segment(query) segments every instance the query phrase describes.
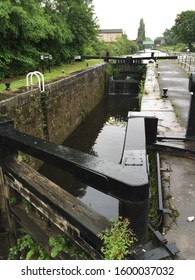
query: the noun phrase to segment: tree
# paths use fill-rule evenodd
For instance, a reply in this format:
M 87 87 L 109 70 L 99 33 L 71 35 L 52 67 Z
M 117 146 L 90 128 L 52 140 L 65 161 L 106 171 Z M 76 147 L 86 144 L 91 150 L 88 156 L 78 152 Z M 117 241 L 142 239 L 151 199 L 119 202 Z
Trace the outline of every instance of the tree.
M 96 22 L 93 16 L 94 13 L 93 10 L 92 0 L 42 0 L 44 8 L 46 13 L 49 17 L 55 29 L 55 37 L 53 38 L 48 37 L 46 40 L 42 41 L 40 47 L 45 51 L 52 53 L 55 61 L 58 64 L 63 61 L 67 61 L 71 60 L 74 56 L 79 54 L 82 55 L 86 46 L 90 43 L 95 39 L 97 35 L 98 29 Z
M 130 54 L 132 51 L 131 46 L 132 48 L 131 42 L 132 41 L 128 40 L 126 35 L 121 36 L 117 37 L 116 41 L 113 45 L 113 50 L 115 55 L 123 55 Z
M 195 27 L 194 29 L 195 23 L 195 11 L 191 10 L 187 11 L 185 11 L 180 14 L 178 14 L 175 20 L 175 24 L 172 28 L 172 30 L 176 37 L 178 41 L 179 42 L 187 44 L 189 49 L 192 50 L 192 43 L 195 42 Z
M 167 45 L 174 45 L 178 42 L 176 42 L 176 38 L 174 33 L 172 29 L 166 29 L 163 34 L 166 46 Z
M 98 27 L 94 15 L 92 0 L 33 0 L 29 1 L 25 0 L 0 0 L 0 79 L 11 76 L 23 74 L 38 68 L 40 61 L 40 55 L 44 53 L 50 53 L 53 58 L 52 63 L 58 65 L 73 59 L 76 54 L 83 54 L 85 47 L 95 39 L 98 31 Z
M 145 26 L 143 18 L 141 18 L 140 21 L 138 31 L 137 37 L 137 41 L 140 43 L 141 42 L 142 44 L 145 39 Z
M 3 71 L 5 76 L 12 76 L 21 74 L 37 67 L 37 61 L 38 51 L 36 45 L 39 41 L 48 36 L 48 34 L 53 34 L 53 27 L 47 20 L 45 16 L 44 11 L 40 6 L 40 1 L 36 0 L 27 1 L 17 0 L 0 0 L 0 39 L 0 65 L 2 65 Z
M 45 0 L 41 2 L 48 21 L 53 25 L 54 35 L 50 34 L 38 42 L 37 47 L 41 53 L 51 53 L 53 58 L 52 62 L 54 65 L 58 65 L 63 62 L 67 61 L 75 55 L 71 51 L 69 45 L 72 43 L 73 37 L 70 26 L 67 19 L 68 15 L 68 4 L 63 1 L 57 0 L 53 1 L 49 0 Z
M 92 2 L 92 0 L 67 0 L 63 2 L 67 2 L 69 7 L 68 12 L 67 20 L 73 35 L 73 39 L 72 44 L 71 46 L 74 51 L 75 49 L 75 54 L 82 54 L 86 45 L 87 44 L 96 39 L 98 32 L 98 26 L 96 21 L 97 20 L 93 18 L 94 14 Z

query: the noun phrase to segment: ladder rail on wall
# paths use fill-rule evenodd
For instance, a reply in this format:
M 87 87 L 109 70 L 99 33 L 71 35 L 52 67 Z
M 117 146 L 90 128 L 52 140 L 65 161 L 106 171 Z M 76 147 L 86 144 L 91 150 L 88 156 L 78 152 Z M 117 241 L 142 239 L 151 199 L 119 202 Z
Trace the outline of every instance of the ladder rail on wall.
M 45 86 L 44 77 L 42 73 L 38 71 L 32 71 L 34 72 L 29 72 L 26 77 L 26 79 L 27 89 L 32 88 L 33 84 L 33 76 L 36 76 L 38 80 L 38 86 L 40 90 L 40 91 L 44 92 L 45 90 Z M 29 84 L 29 77 L 30 79 L 30 87 Z

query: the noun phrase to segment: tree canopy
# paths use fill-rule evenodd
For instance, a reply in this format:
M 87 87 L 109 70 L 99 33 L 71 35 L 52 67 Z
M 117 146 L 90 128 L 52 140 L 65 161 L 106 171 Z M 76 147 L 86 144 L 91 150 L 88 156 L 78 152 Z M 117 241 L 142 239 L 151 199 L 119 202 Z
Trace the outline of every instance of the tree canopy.
M 139 42 L 143 42 L 145 39 L 145 35 L 146 37 L 145 32 L 145 24 L 143 18 L 141 18 L 139 24 L 138 32 L 137 37 L 137 41 Z
M 163 34 L 165 42 L 165 44 L 170 45 L 175 45 L 176 43 L 176 38 L 174 33 L 172 29 L 166 29 Z
M 23 0 L 0 0 L 0 73 L 0 78 L 21 74 L 35 69 L 38 67 L 41 54 L 48 53 L 52 54 L 54 64 L 59 64 L 67 61 L 73 58 L 77 54 L 82 54 L 85 46 L 97 37 L 98 27 L 94 14 L 92 0 L 33 0 L 29 1 Z
M 173 25 L 172 30 L 178 42 L 184 43 L 187 44 L 189 49 L 191 50 L 192 48 L 192 43 L 194 43 L 195 41 L 195 11 L 191 10 L 187 11 L 185 11 L 177 15 L 174 26 Z

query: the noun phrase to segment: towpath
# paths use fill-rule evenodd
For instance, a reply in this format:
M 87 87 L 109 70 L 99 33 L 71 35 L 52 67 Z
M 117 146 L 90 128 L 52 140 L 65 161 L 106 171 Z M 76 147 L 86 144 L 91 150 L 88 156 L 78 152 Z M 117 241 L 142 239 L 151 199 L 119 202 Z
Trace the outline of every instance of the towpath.
M 187 157 L 183 157 L 176 155 L 164 154 L 161 157 L 161 163 L 163 167 L 167 168 L 170 172 L 163 172 L 164 184 L 165 203 L 169 207 L 173 209 L 174 215 L 170 216 L 166 214 L 164 220 L 164 234 L 167 240 L 175 242 L 180 251 L 177 255 L 177 259 L 195 260 L 195 221 L 188 221 L 189 217 L 195 217 L 195 159 Z M 185 71 L 178 66 L 176 61 L 159 61 L 157 69 L 154 64 L 148 64 L 147 76 L 145 86 L 145 93 L 142 102 L 141 111 L 145 111 L 154 112 L 158 119 L 158 134 L 169 136 L 185 136 L 188 122 L 188 115 L 191 97 L 191 96 L 188 90 L 188 84 L 189 80 Z M 168 88 L 168 98 L 164 99 L 161 98 L 163 88 Z M 195 143 L 191 143 L 187 145 L 192 145 L 193 149 L 195 147 Z

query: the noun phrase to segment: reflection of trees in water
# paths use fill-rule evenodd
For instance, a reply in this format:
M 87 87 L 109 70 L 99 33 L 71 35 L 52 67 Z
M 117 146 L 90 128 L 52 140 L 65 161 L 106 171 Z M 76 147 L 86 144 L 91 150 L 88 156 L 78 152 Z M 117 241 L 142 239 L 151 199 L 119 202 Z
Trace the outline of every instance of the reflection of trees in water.
M 110 116 L 106 122 L 106 125 L 115 125 L 121 127 L 125 127 L 127 123 L 127 122 L 122 119 L 121 121 L 121 118 L 114 117 L 112 116 L 111 118 Z

